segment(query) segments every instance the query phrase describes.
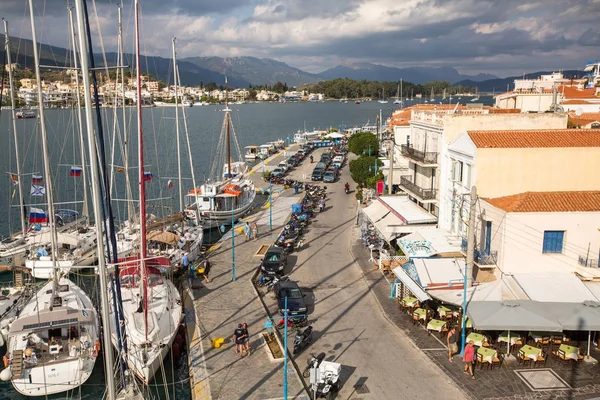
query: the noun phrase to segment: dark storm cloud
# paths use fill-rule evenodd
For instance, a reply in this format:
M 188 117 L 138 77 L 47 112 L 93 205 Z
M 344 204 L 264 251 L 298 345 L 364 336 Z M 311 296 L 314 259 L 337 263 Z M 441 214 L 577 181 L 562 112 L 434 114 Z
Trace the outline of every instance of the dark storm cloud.
M 600 30 L 596 27 L 600 16 L 600 4 L 597 0 L 299 0 L 140 0 L 145 27 L 161 27 L 144 31 L 152 53 L 169 57 L 169 36 L 178 36 L 185 56 L 210 55 L 226 56 L 249 55 L 282 59 L 294 66 L 311 68 L 313 72 L 351 61 L 365 61 L 397 66 L 417 65 L 454 66 L 474 71 L 495 69 L 496 73 L 506 67 L 520 70 L 580 67 L 585 60 L 599 56 L 591 50 L 600 46 Z M 96 0 L 107 51 L 114 50 L 117 0 Z M 45 13 L 49 22 L 66 20 L 67 0 L 35 0 L 36 14 Z M 26 0 L 1 0 L 0 12 L 15 19 L 14 27 L 21 26 L 27 10 Z M 65 47 L 64 31 L 56 32 L 46 24 L 41 40 Z M 130 18 L 132 4 L 131 0 L 125 3 L 124 14 Z

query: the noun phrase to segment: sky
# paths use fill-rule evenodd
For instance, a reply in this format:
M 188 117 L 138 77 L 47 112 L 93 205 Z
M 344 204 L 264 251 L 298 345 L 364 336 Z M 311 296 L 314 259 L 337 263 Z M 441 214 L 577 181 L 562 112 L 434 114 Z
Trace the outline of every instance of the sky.
M 600 59 L 600 0 L 140 0 L 142 48 L 145 54 L 171 57 L 171 37 L 177 36 L 178 58 L 201 56 L 249 56 L 273 58 L 309 72 L 319 72 L 338 65 L 365 62 L 397 67 L 422 66 L 452 66 L 463 74 L 490 73 L 503 77 L 544 70 L 582 69 L 586 61 Z M 68 48 L 67 5 L 75 0 L 33 0 L 38 41 Z M 117 8 L 119 0 L 88 0 L 96 50 L 103 45 L 106 51 L 115 51 L 117 44 Z M 32 38 L 27 0 L 0 0 L 0 15 L 10 22 L 12 36 Z M 126 51 L 133 51 L 133 0 L 124 1 L 123 13 Z

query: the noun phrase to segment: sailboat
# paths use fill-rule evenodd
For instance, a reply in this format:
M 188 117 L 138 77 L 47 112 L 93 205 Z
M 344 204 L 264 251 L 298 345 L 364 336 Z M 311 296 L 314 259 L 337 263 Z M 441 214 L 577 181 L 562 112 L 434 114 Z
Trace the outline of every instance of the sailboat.
M 118 261 L 120 269 L 121 303 L 128 350 L 125 356 L 128 367 L 143 383 L 148 384 L 170 350 L 182 319 L 182 308 L 180 296 L 174 284 L 162 276 L 159 267 L 170 267 L 170 259 L 163 257 L 153 257 L 148 254 L 147 243 L 147 224 L 142 222 L 139 226 L 139 254 Z M 145 216 L 146 204 L 145 194 L 144 151 L 142 121 L 142 101 L 137 101 L 138 158 L 139 172 L 138 178 L 140 215 Z M 135 0 L 135 31 L 137 99 L 141 99 L 141 74 L 139 24 L 139 1 Z M 119 348 L 119 339 L 114 316 L 111 320 L 111 336 L 114 346 Z M 116 302 L 112 301 L 110 311 L 112 317 L 119 311 L 114 308 Z
M 14 388 L 21 394 L 27 396 L 51 395 L 75 389 L 87 381 L 93 370 L 100 346 L 99 341 L 99 328 L 97 314 L 89 297 L 80 288 L 67 278 L 59 276 L 58 270 L 54 268 L 54 275 L 23 308 L 18 317 L 10 324 L 8 332 L 7 357 L 9 366 L 0 374 L 3 380 L 10 379 Z M 38 46 L 33 45 L 42 145 L 42 154 L 44 166 L 44 173 L 47 183 L 46 198 L 50 223 L 52 260 L 56 262 L 56 252 L 58 244 L 56 236 L 56 221 L 54 217 L 54 207 L 47 133 L 45 123 L 39 64 Z M 37 44 L 33 6 L 33 0 L 29 0 L 30 15 L 32 30 L 32 43 Z
M 388 102 L 388 100 L 385 100 L 385 95 L 383 87 L 382 90 L 382 97 L 379 101 L 379 103 L 383 104 L 387 104 Z
M 431 92 L 430 101 L 433 102 L 435 101 L 434 90 L 434 89 L 432 86 Z
M 256 191 L 253 182 L 246 178 L 247 170 L 232 124 L 230 114 L 231 110 L 228 105 L 228 83 L 225 79 L 226 88 L 225 109 L 222 110 L 225 114 L 215 159 L 211 169 L 210 179 L 198 188 L 190 190 L 187 195 L 188 203 L 186 210 L 187 216 L 197 224 L 202 226 L 206 229 L 229 225 L 243 216 L 252 206 L 256 195 Z M 232 161 L 231 149 L 232 143 L 236 148 L 238 161 Z M 218 172 L 222 166 L 223 173 Z
M 471 98 L 471 102 L 474 102 L 479 100 L 480 99 L 478 93 L 478 88 L 476 87 L 475 97 L 472 100 Z
M 402 82 L 402 78 L 401 81 L 400 85 L 398 85 L 398 87 L 395 102 L 394 100 L 394 104 L 403 104 L 402 99 L 401 101 L 402 96 L 402 92 L 401 88 Z

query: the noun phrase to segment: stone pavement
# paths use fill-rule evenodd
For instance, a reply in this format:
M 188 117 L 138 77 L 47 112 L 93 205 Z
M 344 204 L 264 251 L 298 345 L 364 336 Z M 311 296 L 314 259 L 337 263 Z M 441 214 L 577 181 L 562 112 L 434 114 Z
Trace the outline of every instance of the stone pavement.
M 231 231 L 224 235 L 220 242 L 208 250 L 212 265 L 209 284 L 196 279 L 192 289 L 188 287 L 184 300 L 190 345 L 189 359 L 193 400 L 218 399 L 272 399 L 281 398 L 283 394 L 283 362 L 271 362 L 266 352 L 260 333 L 265 331 L 263 325 L 268 319 L 265 310 L 252 285 L 251 278 L 259 265 L 261 257 L 256 254 L 262 245 L 271 245 L 289 216 L 292 204 L 297 202 L 300 196 L 294 194 L 293 190 L 282 191 L 281 186 L 274 192 L 272 211 L 265 204 L 244 220 L 257 223 L 259 230 L 259 240 L 246 241 L 243 234 L 235 233 L 235 282 L 232 282 L 232 258 Z M 242 357 L 234 352 L 234 345 L 231 339 L 234 330 L 242 321 L 249 325 L 252 355 Z M 288 367 L 288 399 L 305 399 L 304 386 L 290 361 Z M 220 348 L 214 348 L 211 340 L 215 338 L 224 338 L 226 343 Z M 266 186 L 260 179 L 260 172 L 251 175 L 258 188 Z M 269 164 L 277 164 L 282 156 L 275 156 L 268 159 Z M 298 169 L 302 171 L 311 167 L 303 164 Z M 269 232 L 270 221 L 274 231 Z
M 396 300 L 390 298 L 390 281 L 368 261 L 370 252 L 357 239 L 353 247 L 353 252 L 366 278 L 371 284 L 371 288 L 387 318 L 405 333 L 407 337 L 461 389 L 466 397 L 473 399 L 505 400 L 528 399 L 597 399 L 600 395 L 600 368 L 596 365 L 584 363 L 562 363 L 551 356 L 545 366 L 540 368 L 522 367 L 515 362 L 510 365 L 505 364 L 499 369 L 489 370 L 485 368 L 480 370 L 477 365 L 475 373 L 477 379 L 473 380 L 462 372 L 463 364 L 459 355 L 454 357 L 454 363 L 449 362 L 447 356 L 447 347 L 437 334 L 429 336 L 422 325 L 414 325 L 408 314 L 400 309 Z M 593 349 L 592 356 L 600 360 L 600 353 Z

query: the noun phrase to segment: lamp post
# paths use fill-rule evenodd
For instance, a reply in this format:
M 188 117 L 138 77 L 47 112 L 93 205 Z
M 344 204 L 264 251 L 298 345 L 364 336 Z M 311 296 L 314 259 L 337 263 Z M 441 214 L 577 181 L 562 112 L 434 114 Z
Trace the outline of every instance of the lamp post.
M 287 341 L 288 333 L 288 299 L 287 294 L 284 301 L 284 361 L 284 381 L 283 388 L 284 386 L 283 399 L 287 400 L 288 396 L 288 371 L 287 367 L 288 361 L 287 354 L 288 356 L 288 345 Z
M 235 282 L 236 278 L 235 265 L 235 231 L 234 208 L 232 207 L 231 219 L 232 229 L 231 244 L 232 242 L 232 282 Z
M 272 180 L 270 180 L 269 199 L 269 226 L 271 232 L 272 230 Z

